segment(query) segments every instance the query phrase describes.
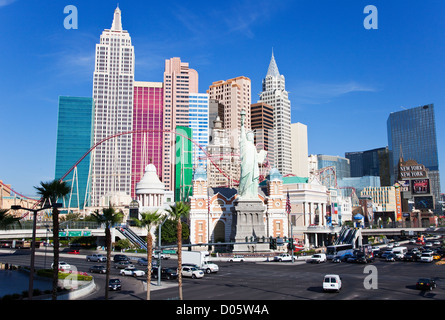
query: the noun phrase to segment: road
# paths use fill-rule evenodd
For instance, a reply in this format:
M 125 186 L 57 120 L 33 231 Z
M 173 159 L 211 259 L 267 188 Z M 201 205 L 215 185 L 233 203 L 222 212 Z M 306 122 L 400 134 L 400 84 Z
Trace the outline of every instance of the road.
M 207 275 L 201 279 L 183 278 L 183 294 L 184 300 L 202 300 L 206 301 L 223 300 L 242 300 L 251 301 L 274 300 L 282 301 L 287 300 L 445 300 L 445 266 L 434 263 L 408 262 L 388 262 L 377 259 L 374 263 L 365 265 L 361 264 L 343 263 L 336 264 L 329 262 L 316 265 L 298 261 L 294 263 L 286 262 L 217 262 L 220 268 L 219 273 Z M 120 292 L 110 292 L 109 299 L 114 300 L 144 300 L 146 295 L 143 281 L 145 277 L 139 278 L 119 276 L 119 270 L 112 268 L 111 275 L 122 279 L 124 289 Z M 161 280 L 162 287 L 156 287 L 156 280 L 152 280 L 151 300 L 174 300 L 178 298 L 178 290 L 176 281 Z M 343 288 L 340 293 L 322 293 L 322 284 L 323 276 L 329 273 L 339 274 L 343 281 Z M 21 265 L 29 265 L 29 251 L 11 255 L 3 250 L 0 254 L 0 262 Z M 77 256 L 63 255 L 60 260 L 76 266 L 79 271 L 88 271 L 89 267 L 97 263 L 87 262 L 84 255 Z M 97 290 L 83 300 L 100 300 L 104 298 L 105 275 L 94 274 Z M 419 277 L 430 277 L 436 280 L 438 287 L 430 292 L 415 290 L 415 283 Z M 45 257 L 39 254 L 36 258 L 36 268 L 44 267 Z M 163 260 L 163 266 L 176 266 L 177 260 Z M 45 266 L 50 267 L 52 256 L 48 253 Z M 373 285 L 374 289 L 367 289 L 366 285 Z M 364 270 L 371 265 L 371 272 Z

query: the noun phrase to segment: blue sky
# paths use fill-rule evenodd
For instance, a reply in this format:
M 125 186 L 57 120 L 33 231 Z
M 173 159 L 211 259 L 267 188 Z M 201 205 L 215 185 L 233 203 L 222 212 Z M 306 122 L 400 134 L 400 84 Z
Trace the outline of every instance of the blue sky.
M 268 67 L 273 48 L 280 73 L 284 74 L 292 105 L 292 122 L 302 122 L 308 126 L 309 153 L 345 156 L 345 152 L 366 150 L 388 146 L 386 124 L 389 113 L 430 103 L 435 104 L 440 167 L 443 193 L 445 182 L 444 113 L 445 73 L 445 0 L 410 1 L 389 0 L 324 0 L 154 1 L 119 0 L 124 28 L 130 32 L 136 55 L 136 81 L 162 81 L 165 58 L 180 57 L 199 73 L 200 92 L 205 92 L 212 82 L 245 75 L 252 80 L 252 102 L 256 102 Z M 34 195 L 34 185 L 54 178 L 58 103 L 59 95 L 91 97 L 95 47 L 103 29 L 110 28 L 117 1 L 0 0 L 0 105 L 1 111 L 0 120 L 3 136 L 1 140 L 0 179 L 24 195 Z M 374 5 L 378 10 L 378 30 L 366 30 L 362 23 L 367 15 L 362 12 L 367 5 Z M 64 29 L 65 5 L 75 5 L 78 10 L 78 30 Z

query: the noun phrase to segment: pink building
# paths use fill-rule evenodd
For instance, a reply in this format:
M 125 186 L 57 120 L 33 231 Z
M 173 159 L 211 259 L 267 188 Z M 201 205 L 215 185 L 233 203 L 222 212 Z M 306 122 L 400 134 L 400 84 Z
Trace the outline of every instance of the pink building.
M 134 85 L 133 130 L 151 130 L 148 132 L 133 134 L 131 190 L 131 195 L 134 200 L 136 197 L 135 188 L 136 184 L 140 181 L 144 174 L 146 166 L 151 162 L 157 169 L 159 177 L 162 182 L 163 154 L 162 156 L 163 135 L 161 131 L 163 130 L 163 96 L 164 94 L 163 83 L 157 82 L 136 82 L 135 80 Z

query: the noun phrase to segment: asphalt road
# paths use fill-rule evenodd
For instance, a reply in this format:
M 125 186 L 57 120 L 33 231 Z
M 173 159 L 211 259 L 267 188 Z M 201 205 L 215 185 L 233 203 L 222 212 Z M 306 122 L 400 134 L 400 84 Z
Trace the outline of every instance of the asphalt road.
M 183 300 L 217 301 L 232 300 L 255 301 L 320 300 L 445 300 L 445 265 L 433 263 L 409 262 L 388 262 L 377 259 L 374 263 L 366 265 L 362 264 L 342 263 L 336 264 L 329 262 L 316 265 L 298 261 L 294 263 L 286 262 L 281 263 L 271 262 L 217 262 L 220 268 L 219 273 L 206 275 L 201 279 L 183 278 Z M 120 276 L 118 269 L 111 268 L 111 276 L 121 278 L 123 283 L 122 291 L 109 293 L 109 300 L 145 300 L 146 294 L 144 284 L 145 277 L 137 278 Z M 176 281 L 162 280 L 160 288 L 156 286 L 157 280 L 152 280 L 151 300 L 178 300 L 178 289 Z M 333 273 L 340 275 L 343 281 L 343 287 L 340 293 L 326 293 L 322 291 L 322 285 L 323 275 Z M 29 252 L 22 251 L 23 254 L 10 254 L 1 250 L 0 255 L 0 262 L 21 265 L 29 265 Z M 75 265 L 79 271 L 88 271 L 89 267 L 97 263 L 86 261 L 84 255 L 76 256 L 63 255 L 60 260 Z M 88 296 L 83 300 L 104 300 L 105 275 L 94 274 L 97 290 Z M 419 277 L 430 277 L 435 279 L 437 283 L 437 288 L 428 292 L 416 290 L 415 283 Z M 45 266 L 45 257 L 41 255 L 36 255 L 36 267 L 40 268 Z M 176 266 L 177 260 L 163 260 L 163 266 Z M 46 267 L 50 267 L 52 256 L 48 253 L 46 259 Z M 370 265 L 371 271 L 365 271 Z

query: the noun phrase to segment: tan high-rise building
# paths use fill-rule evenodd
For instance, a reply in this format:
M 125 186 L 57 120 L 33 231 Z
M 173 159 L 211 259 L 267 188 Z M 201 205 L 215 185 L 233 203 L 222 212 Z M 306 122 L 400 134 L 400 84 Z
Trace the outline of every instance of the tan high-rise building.
M 234 180 L 239 180 L 240 171 L 239 156 L 235 156 L 235 149 L 230 147 L 228 132 L 223 127 L 222 122 L 218 115 L 213 122 L 211 133 L 211 140 L 207 146 L 208 159 L 209 161 L 207 168 L 208 185 L 211 187 L 232 187 L 234 184 Z
M 242 76 L 224 81 L 217 81 L 212 84 L 207 91 L 210 99 L 214 99 L 221 103 L 223 111 L 220 115 L 224 127 L 230 134 L 229 140 L 231 148 L 239 149 L 239 139 L 241 124 L 241 111 L 245 109 L 246 113 L 245 124 L 247 128 L 251 128 L 250 104 L 251 106 L 251 80 L 243 76 Z
M 308 145 L 307 126 L 301 123 L 292 123 L 291 126 L 291 149 L 292 169 L 292 173 L 300 177 L 309 177 L 308 151 Z
M 189 93 L 198 93 L 198 74 L 196 70 L 189 68 L 189 63 L 181 62 L 180 58 L 175 57 L 165 61 L 164 82 L 164 130 L 174 132 L 177 126 L 189 127 Z M 162 178 L 167 190 L 174 190 L 174 169 L 176 161 L 175 156 L 175 146 L 176 134 L 165 132 L 163 146 L 164 157 L 162 170 L 163 170 Z

